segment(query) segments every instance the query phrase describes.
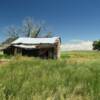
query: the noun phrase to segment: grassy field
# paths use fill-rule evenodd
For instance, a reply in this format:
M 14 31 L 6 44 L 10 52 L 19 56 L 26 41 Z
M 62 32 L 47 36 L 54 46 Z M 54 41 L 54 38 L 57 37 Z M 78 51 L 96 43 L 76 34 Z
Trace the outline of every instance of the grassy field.
M 7 62 L 2 64 L 0 64 L 0 100 L 100 100 L 100 52 L 79 51 L 77 52 L 63 52 L 60 60 L 42 60 L 38 58 L 31 58 L 18 56 L 14 57 L 10 57 L 4 56 L 1 52 L 0 55 L 0 60 L 5 59 L 5 62 L 7 58 Z M 9 62 L 8 60 L 9 58 Z

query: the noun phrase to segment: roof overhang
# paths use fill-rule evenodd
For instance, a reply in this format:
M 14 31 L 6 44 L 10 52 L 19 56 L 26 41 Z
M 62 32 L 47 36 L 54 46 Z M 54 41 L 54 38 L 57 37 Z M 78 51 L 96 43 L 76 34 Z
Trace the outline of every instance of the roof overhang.
M 36 48 L 36 45 L 26 45 L 20 44 L 22 45 L 14 45 L 12 46 L 17 47 L 27 49 L 32 49 Z

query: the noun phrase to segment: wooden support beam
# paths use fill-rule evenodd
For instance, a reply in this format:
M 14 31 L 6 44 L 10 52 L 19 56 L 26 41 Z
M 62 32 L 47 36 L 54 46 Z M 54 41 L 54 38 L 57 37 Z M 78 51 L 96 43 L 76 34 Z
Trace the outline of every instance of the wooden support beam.
M 14 48 L 14 55 L 18 54 L 17 53 L 17 48 Z

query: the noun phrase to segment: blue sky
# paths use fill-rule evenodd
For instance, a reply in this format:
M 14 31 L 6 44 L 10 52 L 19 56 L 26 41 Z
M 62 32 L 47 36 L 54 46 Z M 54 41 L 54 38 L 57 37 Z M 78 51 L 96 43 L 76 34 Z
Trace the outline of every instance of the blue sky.
M 28 16 L 32 17 L 37 21 L 45 21 L 46 23 L 50 28 L 48 31 L 50 31 L 54 34 L 58 36 L 61 36 L 63 43 L 65 43 L 71 40 L 95 40 L 100 38 L 100 0 L 0 0 L 0 41 L 3 41 L 5 38 L 5 28 L 8 26 L 13 25 L 18 26 L 22 24 L 23 23 L 21 23 L 24 18 Z

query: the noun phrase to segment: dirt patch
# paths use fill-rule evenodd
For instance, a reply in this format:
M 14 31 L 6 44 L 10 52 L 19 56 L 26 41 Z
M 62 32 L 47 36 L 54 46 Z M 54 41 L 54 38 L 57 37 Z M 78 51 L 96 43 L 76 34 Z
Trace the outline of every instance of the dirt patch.
M 9 60 L 5 59 L 1 59 L 0 61 L 0 65 L 5 64 L 9 62 Z
M 0 61 L 0 65 L 1 64 L 7 63 L 4 61 Z

